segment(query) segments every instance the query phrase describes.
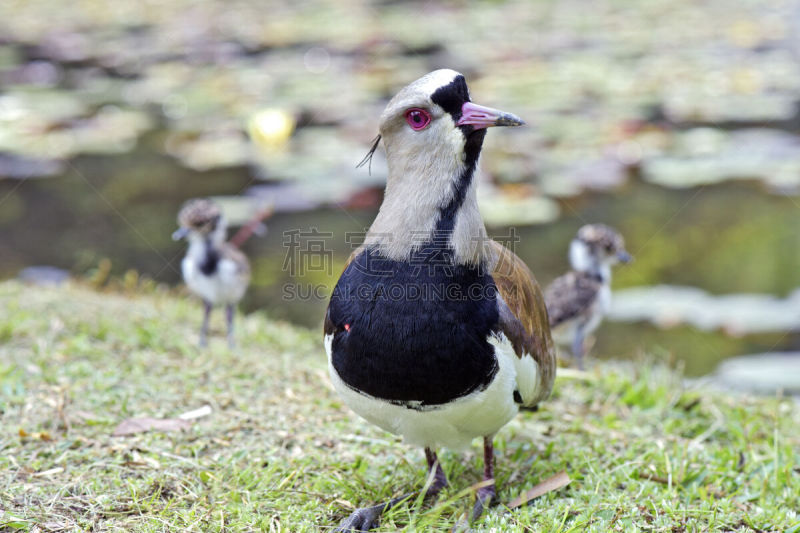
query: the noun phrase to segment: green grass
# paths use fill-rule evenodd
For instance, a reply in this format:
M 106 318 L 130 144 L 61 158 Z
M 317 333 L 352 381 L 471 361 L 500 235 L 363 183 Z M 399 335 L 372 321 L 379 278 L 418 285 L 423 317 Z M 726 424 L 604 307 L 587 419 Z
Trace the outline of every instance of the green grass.
M 77 286 L 56 289 L 32 288 L 6 281 L 0 289 L 0 531 L 92 530 L 97 531 L 326 531 L 344 518 L 352 507 L 371 504 L 422 486 L 424 478 L 422 453 L 352 415 L 330 388 L 320 333 L 301 330 L 256 314 L 238 320 L 239 349 L 226 350 L 220 314 L 214 315 L 215 336 L 208 351 L 195 348 L 201 308 L 194 302 L 171 294 L 101 293 Z M 796 400 L 732 396 L 687 385 L 675 374 L 653 361 L 634 364 L 599 364 L 590 380 L 558 379 L 553 397 L 539 412 L 522 414 L 497 435 L 496 448 L 500 506 L 493 507 L 475 529 L 492 531 L 800 531 L 800 417 Z M 481 453 L 477 442 L 467 454 L 444 452 L 440 455 L 452 486 L 432 505 L 414 501 L 387 512 L 380 530 L 447 531 L 471 505 L 469 487 L 480 480 Z M 214 411 L 183 432 L 111 437 L 116 424 L 131 416 L 171 417 L 208 404 Z M 522 510 L 509 512 L 502 504 L 563 469 L 573 480 L 569 486 L 541 497 Z

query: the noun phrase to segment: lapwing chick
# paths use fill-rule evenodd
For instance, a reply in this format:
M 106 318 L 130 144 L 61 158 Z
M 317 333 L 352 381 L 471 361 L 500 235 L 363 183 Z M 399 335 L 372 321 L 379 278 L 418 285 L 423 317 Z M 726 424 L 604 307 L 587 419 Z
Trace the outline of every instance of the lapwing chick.
M 235 307 L 244 295 L 250 280 L 250 267 L 246 256 L 236 247 L 226 242 L 227 224 L 219 207 L 209 199 L 195 199 L 189 201 L 183 206 L 178 215 L 179 229 L 174 232 L 172 237 L 175 241 L 186 237 L 189 243 L 187 253 L 181 263 L 183 279 L 191 291 L 202 299 L 204 306 L 204 316 L 200 334 L 200 345 L 206 347 L 211 309 L 215 306 L 225 305 L 228 345 L 234 347 L 233 324 Z
M 556 361 L 542 291 L 527 266 L 513 253 L 488 237 L 477 206 L 475 172 L 487 127 L 523 125 L 523 121 L 511 114 L 472 103 L 464 77 L 453 70 L 436 70 L 410 84 L 392 98 L 380 118 L 379 128 L 388 161 L 388 177 L 383 203 L 361 247 L 354 251 L 332 294 L 324 324 L 324 339 L 332 382 L 345 403 L 364 419 L 423 448 L 432 482 L 424 496 L 432 497 L 449 484 L 435 452 L 441 446 L 461 451 L 477 438 L 483 438 L 485 485 L 477 491 L 471 519 L 476 519 L 495 495 L 493 464 L 493 435 L 516 415 L 521 406 L 533 407 L 550 395 L 555 375 Z M 356 511 L 340 525 L 340 530 L 367 531 L 377 522 L 380 514 L 405 497 Z
M 570 245 L 569 254 L 571 270 L 553 281 L 545 290 L 545 298 L 554 340 L 559 344 L 571 346 L 573 357 L 579 369 L 583 369 L 584 346 L 586 337 L 599 326 L 611 303 L 611 267 L 618 263 L 628 263 L 633 259 L 625 249 L 623 237 L 611 227 L 601 224 L 589 224 L 580 228 Z

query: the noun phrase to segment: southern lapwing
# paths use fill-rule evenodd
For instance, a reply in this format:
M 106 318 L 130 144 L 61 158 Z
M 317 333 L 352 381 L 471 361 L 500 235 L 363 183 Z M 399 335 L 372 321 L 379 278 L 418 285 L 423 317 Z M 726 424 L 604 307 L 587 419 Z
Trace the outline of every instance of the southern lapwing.
M 204 304 L 204 316 L 200 334 L 200 346 L 206 346 L 207 340 L 210 314 L 213 306 L 224 305 L 226 309 L 227 334 L 229 346 L 234 345 L 233 322 L 235 305 L 242 299 L 250 280 L 250 267 L 246 256 L 236 247 L 226 242 L 226 222 L 219 207 L 209 199 L 195 199 L 187 202 L 180 211 L 178 217 L 179 229 L 174 232 L 172 236 L 175 241 L 186 237 L 190 243 L 187 252 L 181 264 L 183 278 L 189 289 L 201 298 Z
M 477 518 L 495 495 L 493 467 L 493 435 L 516 415 L 521 406 L 533 407 L 550 395 L 555 375 L 556 359 L 541 289 L 528 268 L 514 253 L 488 238 L 478 208 L 474 175 L 487 127 L 521 125 L 524 121 L 511 114 L 471 103 L 464 76 L 452 70 L 435 70 L 404 88 L 389 102 L 379 121 L 388 163 L 388 177 L 383 204 L 361 247 L 354 251 L 332 294 L 324 323 L 324 339 L 332 382 L 345 403 L 363 418 L 423 449 L 433 481 L 425 497 L 436 495 L 448 482 L 434 451 L 441 446 L 462 450 L 476 438 L 483 437 L 485 485 L 477 491 L 472 520 Z M 368 530 L 385 510 L 403 498 L 357 510 L 341 524 L 341 530 Z
M 573 357 L 579 369 L 583 369 L 583 362 L 585 338 L 597 328 L 610 307 L 611 297 L 611 267 L 619 262 L 626 263 L 632 260 L 631 255 L 625 250 L 624 241 L 621 235 L 613 229 L 603 224 L 590 224 L 580 228 L 570 245 L 569 257 L 572 270 L 554 280 L 545 290 L 545 298 L 554 340 L 559 344 L 571 346 Z

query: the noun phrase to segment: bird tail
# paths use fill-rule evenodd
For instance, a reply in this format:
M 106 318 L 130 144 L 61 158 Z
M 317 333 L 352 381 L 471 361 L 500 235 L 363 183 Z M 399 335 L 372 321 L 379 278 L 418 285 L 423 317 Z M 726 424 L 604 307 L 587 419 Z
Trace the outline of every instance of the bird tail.
M 266 227 L 262 222 L 268 218 L 273 214 L 274 210 L 273 206 L 270 205 L 259 210 L 252 219 L 239 228 L 239 229 L 229 241 L 230 244 L 239 249 L 253 234 L 262 234 L 266 231 Z

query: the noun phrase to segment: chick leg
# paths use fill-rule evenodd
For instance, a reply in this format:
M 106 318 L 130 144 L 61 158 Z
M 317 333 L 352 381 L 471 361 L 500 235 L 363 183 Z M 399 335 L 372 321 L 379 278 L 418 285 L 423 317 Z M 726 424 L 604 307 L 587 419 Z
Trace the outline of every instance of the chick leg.
M 583 361 L 585 341 L 585 334 L 582 327 L 580 326 L 576 329 L 572 344 L 572 348 L 573 358 L 575 359 L 577 367 L 580 371 L 584 369 Z
M 353 512 L 347 519 L 342 522 L 336 530 L 338 532 L 364 532 L 368 531 L 377 524 L 382 513 L 401 502 L 416 497 L 417 493 L 410 493 L 381 504 L 370 507 L 360 508 Z M 427 499 L 436 496 L 448 483 L 446 476 L 439 463 L 436 453 L 429 448 L 425 448 L 425 452 L 429 475 L 433 473 L 434 478 L 433 482 L 426 492 L 424 497 Z
M 226 315 L 227 335 L 227 339 L 229 348 L 234 348 L 235 344 L 234 335 L 234 306 L 230 304 L 226 306 Z
M 204 300 L 203 302 L 204 306 L 204 316 L 201 328 L 199 344 L 202 348 L 207 346 L 207 341 L 209 325 L 210 315 L 212 307 L 210 303 Z

